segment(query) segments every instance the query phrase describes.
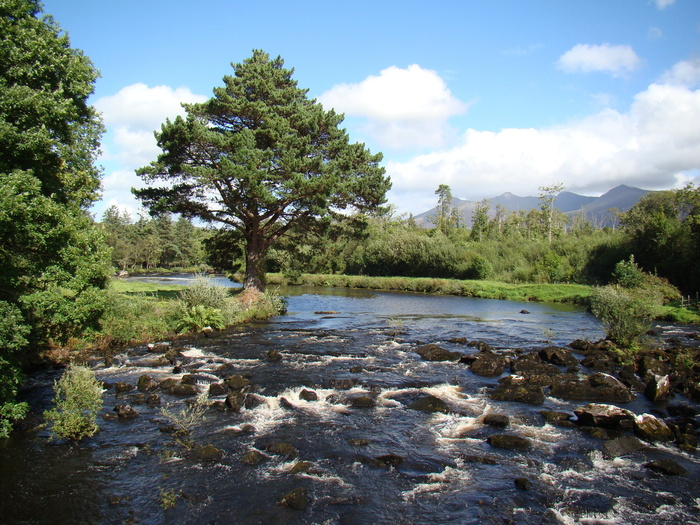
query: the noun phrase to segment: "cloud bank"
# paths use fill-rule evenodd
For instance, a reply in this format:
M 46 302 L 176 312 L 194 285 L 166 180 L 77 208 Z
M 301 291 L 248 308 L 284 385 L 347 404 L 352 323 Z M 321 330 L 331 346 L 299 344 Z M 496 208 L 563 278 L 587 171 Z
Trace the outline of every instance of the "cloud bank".
M 114 95 L 102 97 L 95 102 L 96 109 L 102 113 L 102 117 L 108 131 L 103 144 L 104 152 L 100 160 L 106 167 L 106 174 L 102 181 L 104 208 L 115 205 L 135 216 L 140 205 L 133 197 L 130 191 L 132 187 L 142 187 L 144 182 L 133 172 L 136 168 L 146 165 L 155 159 L 160 152 L 153 133 L 167 119 L 186 114 L 181 103 L 204 102 L 207 97 L 192 93 L 187 87 L 173 88 L 166 86 L 150 87 L 144 84 L 138 83 L 123 88 Z M 100 208 L 95 210 L 98 218 L 104 210 Z
M 367 119 L 361 130 L 384 148 L 405 149 L 428 147 L 433 148 L 444 146 L 454 132 L 447 122 L 450 117 L 466 112 L 469 106 L 452 95 L 445 82 L 437 73 L 414 64 L 405 69 L 394 66 L 382 70 L 378 76 L 370 76 L 358 84 L 339 84 L 322 94 L 318 100 L 327 108 L 332 108 L 347 115 Z
M 700 91 L 692 88 L 700 82 L 700 61 L 679 62 L 656 82 L 635 96 L 628 112 L 624 113 L 608 109 L 567 124 L 538 129 L 506 129 L 496 132 L 469 129 L 462 135 L 460 144 L 452 148 L 419 156 L 405 162 L 389 162 L 386 169 L 393 181 L 392 198 L 399 202 L 417 202 L 435 190 L 439 184 L 451 185 L 453 195 L 473 199 L 495 196 L 506 190 L 521 195 L 535 195 L 539 186 L 562 182 L 568 190 L 596 195 L 622 183 L 649 189 L 657 189 L 682 186 L 700 172 Z

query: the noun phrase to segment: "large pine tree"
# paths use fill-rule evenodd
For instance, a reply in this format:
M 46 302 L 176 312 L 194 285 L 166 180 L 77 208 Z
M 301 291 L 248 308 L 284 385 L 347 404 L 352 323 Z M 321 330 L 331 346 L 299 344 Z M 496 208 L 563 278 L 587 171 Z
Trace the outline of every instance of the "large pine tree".
M 255 50 L 252 57 L 234 66 L 234 76 L 224 76 L 224 87 L 214 88 L 214 97 L 204 103 L 184 105 L 188 117 L 165 121 L 156 137 L 163 152 L 151 165 L 138 170 L 138 174 L 151 184 L 161 179 L 166 185 L 133 191 L 153 213 L 174 212 L 236 231 L 242 238 L 246 253 L 245 288 L 264 290 L 264 261 L 268 247 L 292 229 L 302 231 L 334 213 L 372 210 L 384 203 L 390 183 L 379 164 L 382 154 L 371 154 L 363 144 L 351 143 L 345 130 L 339 127 L 343 117 L 307 97 L 307 90 L 300 89 L 281 58 L 272 59 L 263 51 Z

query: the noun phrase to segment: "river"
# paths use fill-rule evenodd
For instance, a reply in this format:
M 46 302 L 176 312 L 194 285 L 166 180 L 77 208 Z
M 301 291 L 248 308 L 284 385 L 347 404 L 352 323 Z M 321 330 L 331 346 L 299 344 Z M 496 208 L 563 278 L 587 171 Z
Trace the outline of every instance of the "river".
M 96 358 L 91 364 L 99 378 L 111 386 L 118 382 L 135 385 L 143 374 L 158 380 L 190 374 L 201 391 L 233 374 L 249 380 L 252 402 L 237 412 L 209 408 L 185 438 L 166 432 L 161 407 L 184 408 L 184 398 L 157 391 L 162 405 L 150 405 L 137 390 L 117 394 L 113 386 L 106 390 L 100 433 L 77 444 L 50 441 L 45 428 L 25 430 L 0 443 L 0 520 L 4 523 L 384 524 L 553 523 L 698 523 L 700 461 L 696 453 L 684 452 L 670 444 L 649 444 L 645 449 L 614 459 L 605 458 L 601 440 L 579 430 L 547 424 L 539 411 L 550 410 L 569 412 L 581 405 L 550 397 L 540 406 L 490 400 L 487 392 L 499 379 L 476 376 L 461 362 L 424 362 L 414 349 L 429 342 L 468 355 L 478 351 L 468 341 L 484 341 L 502 353 L 568 343 L 575 339 L 597 340 L 604 336 L 595 317 L 573 306 L 395 293 L 292 287 L 280 291 L 288 297 L 288 314 L 269 321 L 249 324 L 211 337 L 177 341 L 177 370 L 142 346 L 120 353 L 110 363 Z M 504 431 L 483 423 L 485 414 L 506 414 L 510 420 L 505 432 L 528 438 L 534 446 L 526 452 L 493 448 L 486 438 Z M 49 408 L 54 369 L 35 375 L 23 392 L 36 407 Z M 670 457 L 688 469 L 688 476 L 662 476 L 642 467 L 646 461 Z M 429 394 L 443 401 L 450 410 L 430 413 L 408 408 L 414 400 Z M 279 503 L 285 494 L 302 488 L 308 498 L 299 510 Z M 134 419 L 110 418 L 114 406 L 128 403 L 139 413 Z M 658 409 L 640 395 L 625 407 L 639 414 Z M 216 457 L 209 462 L 194 452 L 204 445 L 213 445 Z M 225 395 L 210 397 L 222 408 Z M 278 444 L 292 445 L 280 455 Z M 251 451 L 261 462 L 248 461 Z M 671 402 L 688 405 L 683 398 Z

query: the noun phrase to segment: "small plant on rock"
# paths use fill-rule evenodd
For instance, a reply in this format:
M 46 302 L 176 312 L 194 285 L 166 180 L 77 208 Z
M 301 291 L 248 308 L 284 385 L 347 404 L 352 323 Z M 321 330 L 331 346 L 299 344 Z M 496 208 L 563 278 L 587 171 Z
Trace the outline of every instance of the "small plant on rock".
M 92 436 L 99 430 L 96 420 L 97 416 L 103 405 L 102 394 L 102 386 L 97 380 L 93 371 L 83 366 L 71 366 L 63 374 L 59 380 L 55 382 L 54 387 L 55 396 L 53 401 L 54 407 L 44 413 L 47 420 L 52 423 L 51 433 L 56 437 L 77 440 Z
M 193 425 L 202 420 L 205 413 L 209 406 L 208 394 L 204 393 L 200 393 L 197 397 L 195 402 L 188 405 L 182 408 L 178 411 L 174 411 L 169 404 L 160 409 L 161 415 L 165 417 L 175 428 L 178 435 L 188 435 Z

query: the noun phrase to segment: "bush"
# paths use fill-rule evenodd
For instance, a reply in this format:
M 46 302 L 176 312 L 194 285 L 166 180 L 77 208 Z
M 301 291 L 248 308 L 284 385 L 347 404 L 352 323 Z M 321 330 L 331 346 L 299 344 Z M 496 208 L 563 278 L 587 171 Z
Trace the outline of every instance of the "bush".
M 194 332 L 200 332 L 204 327 L 210 327 L 219 330 L 225 329 L 226 323 L 222 310 L 208 306 L 200 305 L 189 306 L 183 302 L 179 311 L 176 321 L 176 328 L 179 333 Z
M 651 321 L 659 310 L 660 305 L 656 297 L 626 289 L 619 286 L 612 285 L 595 289 L 591 297 L 591 308 L 593 313 L 604 325 L 608 339 L 620 346 L 625 347 L 633 346 L 639 338 L 648 328 Z
M 188 307 L 199 306 L 199 305 L 221 310 L 224 304 L 230 297 L 230 289 L 214 283 L 207 275 L 198 274 L 193 280 L 184 290 L 180 292 L 180 298 Z
M 30 329 L 25 323 L 22 315 L 18 308 L 0 300 L 0 438 L 7 437 L 12 428 L 12 421 L 22 419 L 26 414 L 28 408 L 26 403 L 16 403 L 15 399 L 19 385 L 23 377 L 20 366 L 21 354 L 28 344 L 27 339 Z
M 54 385 L 54 408 L 43 413 L 47 420 L 53 424 L 51 431 L 55 437 L 77 440 L 94 435 L 99 429 L 96 420 L 103 403 L 102 396 L 102 387 L 95 377 L 95 375 L 89 368 L 81 366 L 70 366 Z

